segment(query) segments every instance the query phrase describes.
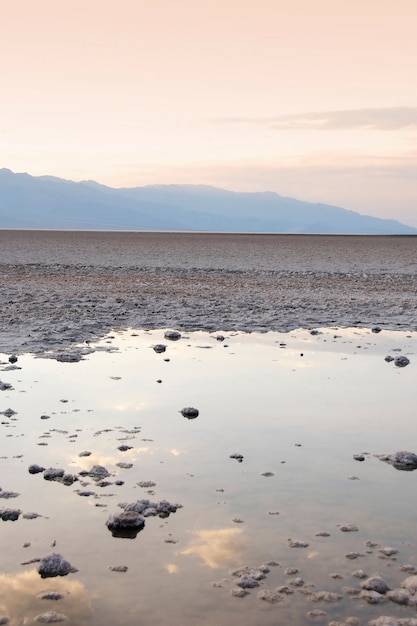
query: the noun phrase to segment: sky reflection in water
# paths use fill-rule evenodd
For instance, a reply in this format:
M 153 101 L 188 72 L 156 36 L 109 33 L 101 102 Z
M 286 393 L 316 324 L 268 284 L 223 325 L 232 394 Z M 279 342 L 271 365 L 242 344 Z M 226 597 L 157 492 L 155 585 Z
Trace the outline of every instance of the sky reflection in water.
M 191 333 L 174 342 L 164 339 L 163 331 L 130 331 L 102 341 L 99 345 L 111 351 L 96 351 L 77 364 L 27 356 L 19 357 L 20 370 L 6 371 L 8 357 L 4 355 L 0 380 L 13 384 L 14 390 L 0 392 L 0 412 L 12 407 L 16 416 L 1 416 L 1 488 L 21 495 L 0 501 L 0 505 L 40 513 L 39 519 L 0 522 L 1 613 L 9 616 L 12 624 L 31 623 L 37 615 L 50 610 L 67 615 L 67 624 L 165 624 L 167 610 L 172 624 L 218 623 L 275 624 L 278 616 L 298 624 L 311 623 L 305 614 L 313 608 L 305 595 L 295 594 L 276 606 L 259 601 L 256 590 L 242 600 L 229 595 L 236 582 L 230 571 L 239 566 L 255 567 L 268 560 L 279 561 L 260 588 L 273 588 L 286 583 L 285 567 L 294 566 L 318 589 L 341 590 L 343 584 L 359 584 L 350 575 L 357 566 L 389 575 L 393 587 L 405 577 L 398 570 L 400 563 L 417 563 L 414 515 L 417 473 L 397 471 L 372 455 L 406 449 L 417 451 L 414 409 L 417 398 L 415 371 L 416 334 L 354 329 L 323 329 L 315 336 L 304 330 L 288 333 L 228 334 L 223 342 L 206 333 Z M 119 511 L 118 502 L 132 502 L 145 497 L 184 505 L 167 519 L 150 517 L 135 540 L 113 538 L 104 524 L 109 514 Z M 76 474 L 97 464 L 107 467 L 112 485 L 100 488 L 89 478 L 68 486 L 43 480 L 42 474 L 30 475 L 26 469 L 32 462 Z M 56 551 L 80 570 L 48 585 L 26 561 Z M 343 620 L 347 615 L 373 616 L 372 607 L 346 597 L 336 606 L 324 607 L 332 618 Z M 399 548 L 398 562 L 380 559 L 378 548 L 366 553 L 365 540 Z M 48 601 L 38 599 L 41 588 L 66 589 L 64 600 Z M 383 359 L 387 355 L 407 354 L 411 365 L 401 369 Z M 179 413 L 185 405 L 199 408 L 199 418 L 189 421 Z M 360 564 L 348 562 L 344 554 L 352 550 L 365 553 Z M 340 523 L 357 523 L 359 532 L 340 533 Z M 288 537 L 309 543 L 306 549 L 289 548 Z M 112 572 L 108 566 L 127 564 L 127 573 Z M 368 452 L 363 464 L 353 460 L 354 454 Z M 152 346 L 164 343 L 167 351 L 157 355 Z M 137 483 L 150 480 L 157 485 L 143 489 Z M 244 455 L 241 463 L 229 457 L 234 452 Z M 94 492 L 88 498 L 77 495 L 83 489 Z M 328 576 L 339 570 L 345 582 Z M 399 608 L 390 603 L 389 614 L 398 614 Z M 133 447 L 125 452 L 117 449 L 122 443 Z M 331 535 L 325 538 L 315 536 L 324 531 Z M 90 451 L 92 455 L 79 457 L 81 451 Z

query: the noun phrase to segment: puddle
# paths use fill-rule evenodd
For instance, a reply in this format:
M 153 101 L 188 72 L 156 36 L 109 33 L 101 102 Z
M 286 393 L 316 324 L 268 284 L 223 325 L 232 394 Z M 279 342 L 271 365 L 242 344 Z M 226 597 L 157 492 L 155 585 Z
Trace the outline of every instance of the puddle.
M 378 572 L 393 590 L 417 567 L 414 506 L 417 472 L 398 470 L 374 456 L 404 450 L 417 452 L 415 364 L 417 348 L 417 333 L 334 328 L 284 333 L 223 334 L 190 333 L 175 341 L 166 338 L 163 331 L 130 331 L 103 338 L 78 363 L 21 355 L 11 370 L 7 355 L 1 355 L 0 380 L 13 388 L 0 391 L 1 481 L 0 510 L 18 510 L 18 520 L 0 521 L 0 616 L 7 616 L 11 625 L 60 621 L 69 625 L 166 624 L 264 625 L 345 622 L 364 624 L 380 615 L 414 618 L 416 609 L 387 600 L 374 606 L 355 594 L 363 590 L 354 570 L 363 569 L 368 577 Z M 130 537 L 113 536 L 105 522 L 139 501 L 148 499 L 144 526 Z M 56 553 L 76 569 L 63 576 L 42 578 L 38 572 L 40 558 Z M 45 472 L 29 473 L 28 467 L 61 469 L 70 480 L 44 480 Z M 407 356 L 411 364 L 401 368 L 385 361 L 385 356 Z M 261 577 L 256 587 L 239 586 L 243 577 Z M 108 476 L 91 476 L 94 465 L 107 469 Z M 161 501 L 180 507 L 168 514 Z M 153 350 L 163 344 L 166 351 Z

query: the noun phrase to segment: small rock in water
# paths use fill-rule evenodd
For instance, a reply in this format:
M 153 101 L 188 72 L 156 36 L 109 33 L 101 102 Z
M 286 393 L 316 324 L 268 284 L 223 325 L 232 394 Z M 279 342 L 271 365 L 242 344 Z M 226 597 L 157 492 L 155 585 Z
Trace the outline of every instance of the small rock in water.
M 180 339 L 181 338 L 181 334 L 177 331 L 176 331 L 169 330 L 164 333 L 164 337 L 169 340 L 175 341 Z
M 0 389 L 1 391 L 8 390 L 12 390 L 13 388 L 11 384 L 10 383 L 6 383 L 0 380 Z
M 417 454 L 407 451 L 399 451 L 392 454 L 384 455 L 376 455 L 380 460 L 390 464 L 396 469 L 401 470 L 407 471 L 411 471 L 417 468 Z
M 294 548 L 305 548 L 309 546 L 310 545 L 306 542 L 299 540 L 293 540 L 290 538 L 286 541 L 288 541 L 289 547 Z
M 163 344 L 158 344 L 153 347 L 153 349 L 154 351 L 159 354 L 160 353 L 164 353 L 166 350 L 166 346 Z
M 365 461 L 365 456 L 362 454 L 354 454 L 353 457 L 354 460 L 362 462 Z
M 363 581 L 361 584 L 362 589 L 366 590 L 375 591 L 381 594 L 386 594 L 389 589 L 387 584 L 382 577 L 378 575 L 374 575 Z
M 378 334 L 376 333 L 380 333 L 382 329 L 378 326 L 373 326 L 371 330 L 372 332 Z
M 363 599 L 369 604 L 379 604 L 387 601 L 387 599 L 385 595 L 373 590 L 364 590 L 359 593 L 359 598 Z
M 4 521 L 17 521 L 22 511 L 18 509 L 13 509 L 8 508 L 0 510 L 0 518 Z
M 53 611 L 49 611 L 51 612 L 44 613 L 39 615 L 35 617 L 35 621 L 41 623 L 57 623 L 62 622 L 67 620 L 66 616 L 62 614 L 59 614 Z
M 11 355 L 10 355 L 8 359 L 10 363 L 15 363 L 19 360 L 18 359 L 17 355 L 13 354 Z
M 46 591 L 48 592 L 44 592 L 39 595 L 38 596 L 39 599 L 48 600 L 57 600 L 55 601 L 65 598 L 64 594 L 58 593 L 60 592 L 50 591 Z
M 410 362 L 410 360 L 405 356 L 399 356 L 394 359 L 394 365 L 398 367 L 403 367 L 407 366 Z
M 125 510 L 120 513 L 117 513 L 110 516 L 106 523 L 107 528 L 111 531 L 113 537 L 126 538 L 135 538 L 140 531 L 145 527 L 145 519 L 138 513 L 132 510 Z
M 131 449 L 134 447 L 124 444 L 121 445 L 117 447 L 118 450 L 123 452 Z
M 124 572 L 128 571 L 128 566 L 124 565 L 118 565 L 116 566 L 109 566 L 109 568 L 111 571 L 124 573 Z
M 258 598 L 262 600 L 271 604 L 275 604 L 282 601 L 283 600 L 283 596 L 279 591 L 275 590 L 262 590 L 258 592 Z
M 314 592 L 310 597 L 311 602 L 319 602 L 321 601 L 329 603 L 335 603 L 340 601 L 344 597 L 341 595 L 336 593 L 325 591 Z
M 182 415 L 188 419 L 194 419 L 198 417 L 199 413 L 198 409 L 197 409 L 193 407 L 185 407 L 180 411 Z
M 38 568 L 38 572 L 42 578 L 61 576 L 63 576 L 79 571 L 75 568 L 59 554 L 54 553 L 42 558 L 40 564 Z
M 89 451 L 82 451 L 77 455 L 80 457 L 87 457 L 91 455 L 91 452 Z
M 359 531 L 359 529 L 357 525 L 355 524 L 344 524 L 339 526 L 340 531 L 345 532 L 355 532 Z
M 240 464 L 243 461 L 244 457 L 242 454 L 236 453 L 234 453 L 230 455 L 229 458 L 234 459 L 236 459 Z
M 133 467 L 133 463 L 121 462 L 120 462 L 116 464 L 116 466 L 122 469 L 130 469 Z
M 36 464 L 31 464 L 28 469 L 29 473 L 33 474 L 40 473 L 45 471 L 45 468 Z

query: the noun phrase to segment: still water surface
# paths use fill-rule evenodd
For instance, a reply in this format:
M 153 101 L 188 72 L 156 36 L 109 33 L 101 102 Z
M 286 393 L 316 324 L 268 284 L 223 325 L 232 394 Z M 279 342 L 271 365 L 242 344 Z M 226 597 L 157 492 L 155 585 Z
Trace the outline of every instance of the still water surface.
M 417 337 L 415 333 L 332 328 L 318 332 L 227 334 L 223 342 L 207 332 L 191 333 L 174 342 L 164 338 L 164 331 L 130 331 L 103 339 L 94 346 L 100 348 L 76 364 L 24 355 L 16 363 L 22 369 L 8 370 L 7 355 L 2 355 L 0 379 L 14 388 L 0 392 L 0 412 L 10 408 L 17 412 L 14 416 L 1 415 L 1 490 L 19 493 L 15 498 L 0 500 L 1 508 L 18 508 L 23 512 L 17 521 L 0 521 L 0 614 L 9 617 L 12 625 L 37 623 L 34 619 L 52 610 L 72 626 L 155 625 L 240 624 L 244 626 L 323 623 L 357 616 L 362 624 L 379 615 L 415 616 L 415 610 L 397 605 L 372 606 L 343 592 L 343 587 L 361 584 L 351 573 L 361 567 L 369 575 L 379 571 L 393 589 L 407 576 L 399 569 L 402 564 L 417 565 L 417 542 L 415 534 L 416 472 L 397 471 L 373 455 L 405 450 L 417 451 L 415 360 Z M 144 498 L 183 505 L 167 518 L 150 517 L 135 539 L 113 538 L 105 523 L 121 502 L 132 502 Z M 239 579 L 231 573 L 244 566 L 255 568 L 274 560 L 264 580 L 243 599 L 230 595 Z M 64 577 L 42 579 L 37 572 L 38 563 L 27 562 L 57 551 L 79 570 Z M 306 585 L 275 605 L 261 600 L 257 593 L 288 584 L 290 567 L 297 568 Z M 61 468 L 81 478 L 70 487 L 27 472 L 31 463 Z M 83 478 L 77 473 L 96 464 L 106 467 L 111 474 L 108 487 L 98 487 L 91 478 Z M 306 592 L 323 590 L 342 595 L 335 604 L 313 602 Z M 408 356 L 411 365 L 401 369 L 383 359 L 387 354 Z M 186 406 L 198 407 L 199 417 L 186 420 L 179 411 Z M 388 545 L 400 551 L 394 558 L 382 559 L 378 549 Z M 61 600 L 43 600 L 38 596 L 46 590 L 63 593 Z M 340 532 L 339 524 L 357 524 L 358 532 Z M 309 544 L 303 548 L 290 548 L 289 538 Z M 353 551 L 364 555 L 351 562 L 345 555 Z M 166 344 L 165 352 L 157 355 L 152 346 Z M 316 619 L 309 612 L 320 608 L 326 614 Z M 123 573 L 108 569 L 122 564 L 129 568 Z M 354 461 L 353 454 L 366 453 L 364 462 Z M 30 511 L 41 515 L 34 520 L 22 517 Z M 142 480 L 156 483 L 149 488 L 137 486 Z M 133 447 L 123 452 L 117 449 L 123 442 Z M 82 489 L 93 491 L 93 496 L 79 496 Z M 242 463 L 229 456 L 236 453 L 243 455 Z M 118 468 L 119 462 L 132 464 L 132 468 Z M 79 457 L 81 451 L 91 451 L 90 457 Z M 365 541 L 377 544 L 370 550 Z

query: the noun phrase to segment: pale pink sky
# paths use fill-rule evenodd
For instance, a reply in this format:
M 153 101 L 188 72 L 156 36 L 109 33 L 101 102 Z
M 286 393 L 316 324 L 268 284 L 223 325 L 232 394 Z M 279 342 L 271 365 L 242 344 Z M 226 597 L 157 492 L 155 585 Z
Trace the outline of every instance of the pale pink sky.
M 155 183 L 204 183 L 240 191 L 268 190 L 310 201 L 322 201 L 380 217 L 393 217 L 417 227 L 417 0 L 42 0 L 3 0 L 0 24 L 0 166 L 35 175 L 49 174 L 74 180 L 91 179 L 113 186 L 136 186 Z

